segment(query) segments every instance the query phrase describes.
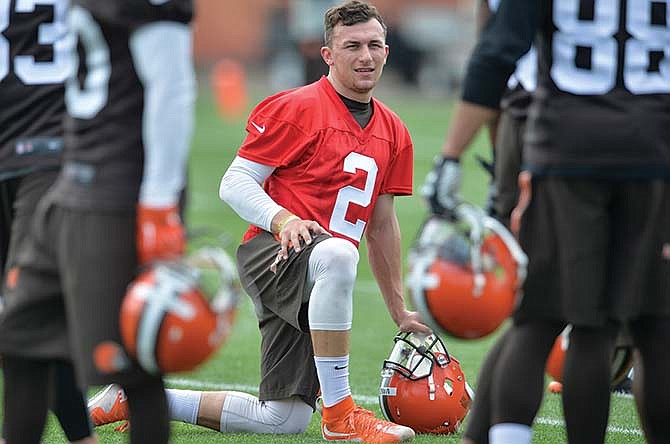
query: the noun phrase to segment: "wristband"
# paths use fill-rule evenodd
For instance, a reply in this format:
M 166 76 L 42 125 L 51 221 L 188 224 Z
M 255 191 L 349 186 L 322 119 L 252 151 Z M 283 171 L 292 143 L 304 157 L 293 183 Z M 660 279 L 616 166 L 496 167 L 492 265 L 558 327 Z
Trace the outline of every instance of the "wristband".
M 281 231 L 286 224 L 292 220 L 297 219 L 299 219 L 299 217 L 293 214 L 291 214 L 280 221 L 277 225 L 277 234 L 281 233 Z
M 447 162 L 451 162 L 455 163 L 460 164 L 460 159 L 461 158 L 452 156 L 441 155 L 436 159 L 437 163 L 443 164 Z

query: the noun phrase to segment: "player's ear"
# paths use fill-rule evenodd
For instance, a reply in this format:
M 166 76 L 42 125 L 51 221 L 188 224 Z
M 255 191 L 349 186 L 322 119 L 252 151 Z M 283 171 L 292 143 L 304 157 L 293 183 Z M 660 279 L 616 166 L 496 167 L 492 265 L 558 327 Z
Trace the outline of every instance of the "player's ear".
M 321 49 L 321 54 L 322 58 L 324 61 L 328 66 L 332 66 L 334 64 L 332 50 L 327 46 L 323 46 Z

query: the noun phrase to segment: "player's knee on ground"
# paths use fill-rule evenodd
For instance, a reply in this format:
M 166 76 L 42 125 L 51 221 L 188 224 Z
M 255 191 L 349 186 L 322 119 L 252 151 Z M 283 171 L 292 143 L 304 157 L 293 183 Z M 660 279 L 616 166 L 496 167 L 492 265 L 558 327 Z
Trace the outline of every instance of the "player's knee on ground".
M 220 427 L 221 432 L 240 433 L 287 434 L 296 434 L 305 432 L 314 410 L 297 396 L 282 400 L 261 401 L 255 396 L 240 392 L 228 392 L 226 396 L 221 414 Z
M 311 292 L 308 313 L 311 330 L 335 330 L 342 331 L 351 329 L 352 315 L 352 298 L 359 256 L 358 252 L 351 242 L 337 238 L 329 238 L 315 246 L 310 256 L 308 275 L 308 288 Z

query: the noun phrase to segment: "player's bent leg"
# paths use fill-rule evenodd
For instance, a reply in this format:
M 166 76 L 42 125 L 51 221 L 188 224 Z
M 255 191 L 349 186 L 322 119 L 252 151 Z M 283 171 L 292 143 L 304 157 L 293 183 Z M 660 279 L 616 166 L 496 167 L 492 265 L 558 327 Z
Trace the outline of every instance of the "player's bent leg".
M 308 318 L 310 330 L 341 331 L 346 331 L 351 328 L 353 305 L 353 290 L 356 277 L 359 254 L 356 248 L 348 241 L 337 238 L 329 238 L 316 245 L 310 255 L 306 291 L 310 291 Z
M 49 361 L 29 359 L 5 354 L 3 358 L 4 390 L 4 406 L 3 429 L 4 437 L 9 444 L 39 444 L 46 420 L 48 408 L 49 374 Z
M 372 412 L 356 406 L 352 398 L 349 383 L 349 342 L 352 319 L 353 291 L 359 257 L 358 252 L 350 242 L 336 238 L 330 238 L 315 246 L 310 256 L 307 280 L 307 287 L 311 292 L 309 300 L 308 316 L 314 352 L 314 359 L 321 388 L 323 405 L 322 416 L 322 436 L 327 440 L 381 443 L 403 442 L 412 440 L 415 436 L 413 429 L 375 418 Z
M 350 242 L 337 238 L 330 238 L 316 245 L 310 255 L 306 290 L 310 291 L 308 317 L 314 352 L 314 359 L 322 394 L 323 407 L 333 406 L 351 395 L 349 383 L 349 342 L 353 308 L 353 293 L 359 256 L 358 251 Z
M 58 419 L 65 434 L 69 441 L 73 443 L 83 444 L 96 443 L 97 439 L 93 435 L 91 424 L 83 395 L 77 384 L 74 373 L 74 369 L 71 363 L 64 361 L 55 361 L 52 366 L 53 388 L 54 396 L 51 403 L 51 408 L 53 412 Z

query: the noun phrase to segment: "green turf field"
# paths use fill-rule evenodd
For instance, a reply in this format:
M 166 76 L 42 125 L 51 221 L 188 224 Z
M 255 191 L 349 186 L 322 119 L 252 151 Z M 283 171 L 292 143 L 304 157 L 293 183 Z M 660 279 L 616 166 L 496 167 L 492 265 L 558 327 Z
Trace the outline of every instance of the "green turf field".
M 231 253 L 247 226 L 218 197 L 218 183 L 244 136 L 245 118 L 235 121 L 223 121 L 218 114 L 205 86 L 202 86 L 197 111 L 197 123 L 190 167 L 190 198 L 187 224 L 191 227 L 210 226 L 226 231 L 233 241 L 226 249 Z M 386 311 L 365 259 L 365 246 L 363 242 L 356 291 L 351 357 L 351 388 L 357 401 L 380 414 L 376 397 L 379 385 L 381 364 L 391 350 L 395 328 Z M 217 355 L 196 372 L 169 376 L 167 382 L 169 387 L 212 390 L 229 389 L 255 391 L 259 380 L 259 336 L 251 303 L 244 299 L 230 340 Z M 378 96 L 393 108 L 405 121 L 415 142 L 415 171 L 414 190 L 418 190 L 445 135 L 450 106 L 443 100 L 418 99 L 407 93 L 381 89 Z M 196 426 L 173 423 L 172 443 L 323 443 L 319 429 L 319 417 L 316 413 L 306 434 L 297 436 L 226 435 Z M 634 444 L 643 442 L 632 398 L 613 396 L 608 437 L 608 444 Z M 552 444 L 566 441 L 559 396 L 548 394 L 536 422 L 534 443 Z M 474 387 L 479 366 L 494 337 L 469 342 L 444 338 L 450 352 L 459 359 L 468 381 Z M 475 203 L 483 204 L 488 180 L 473 158 L 474 151 L 488 157 L 486 138 L 480 137 L 476 146 L 465 158 L 464 196 Z M 406 197 L 395 200 L 403 235 L 403 245 L 405 251 L 426 214 L 426 208 L 419 197 Z M 113 425 L 98 428 L 99 440 L 104 443 L 127 442 L 127 435 L 113 431 Z M 458 443 L 460 435 L 444 436 L 419 435 L 415 443 Z M 60 443 L 66 440 L 51 417 L 44 443 Z M 252 91 L 253 100 L 260 100 L 266 91 Z

